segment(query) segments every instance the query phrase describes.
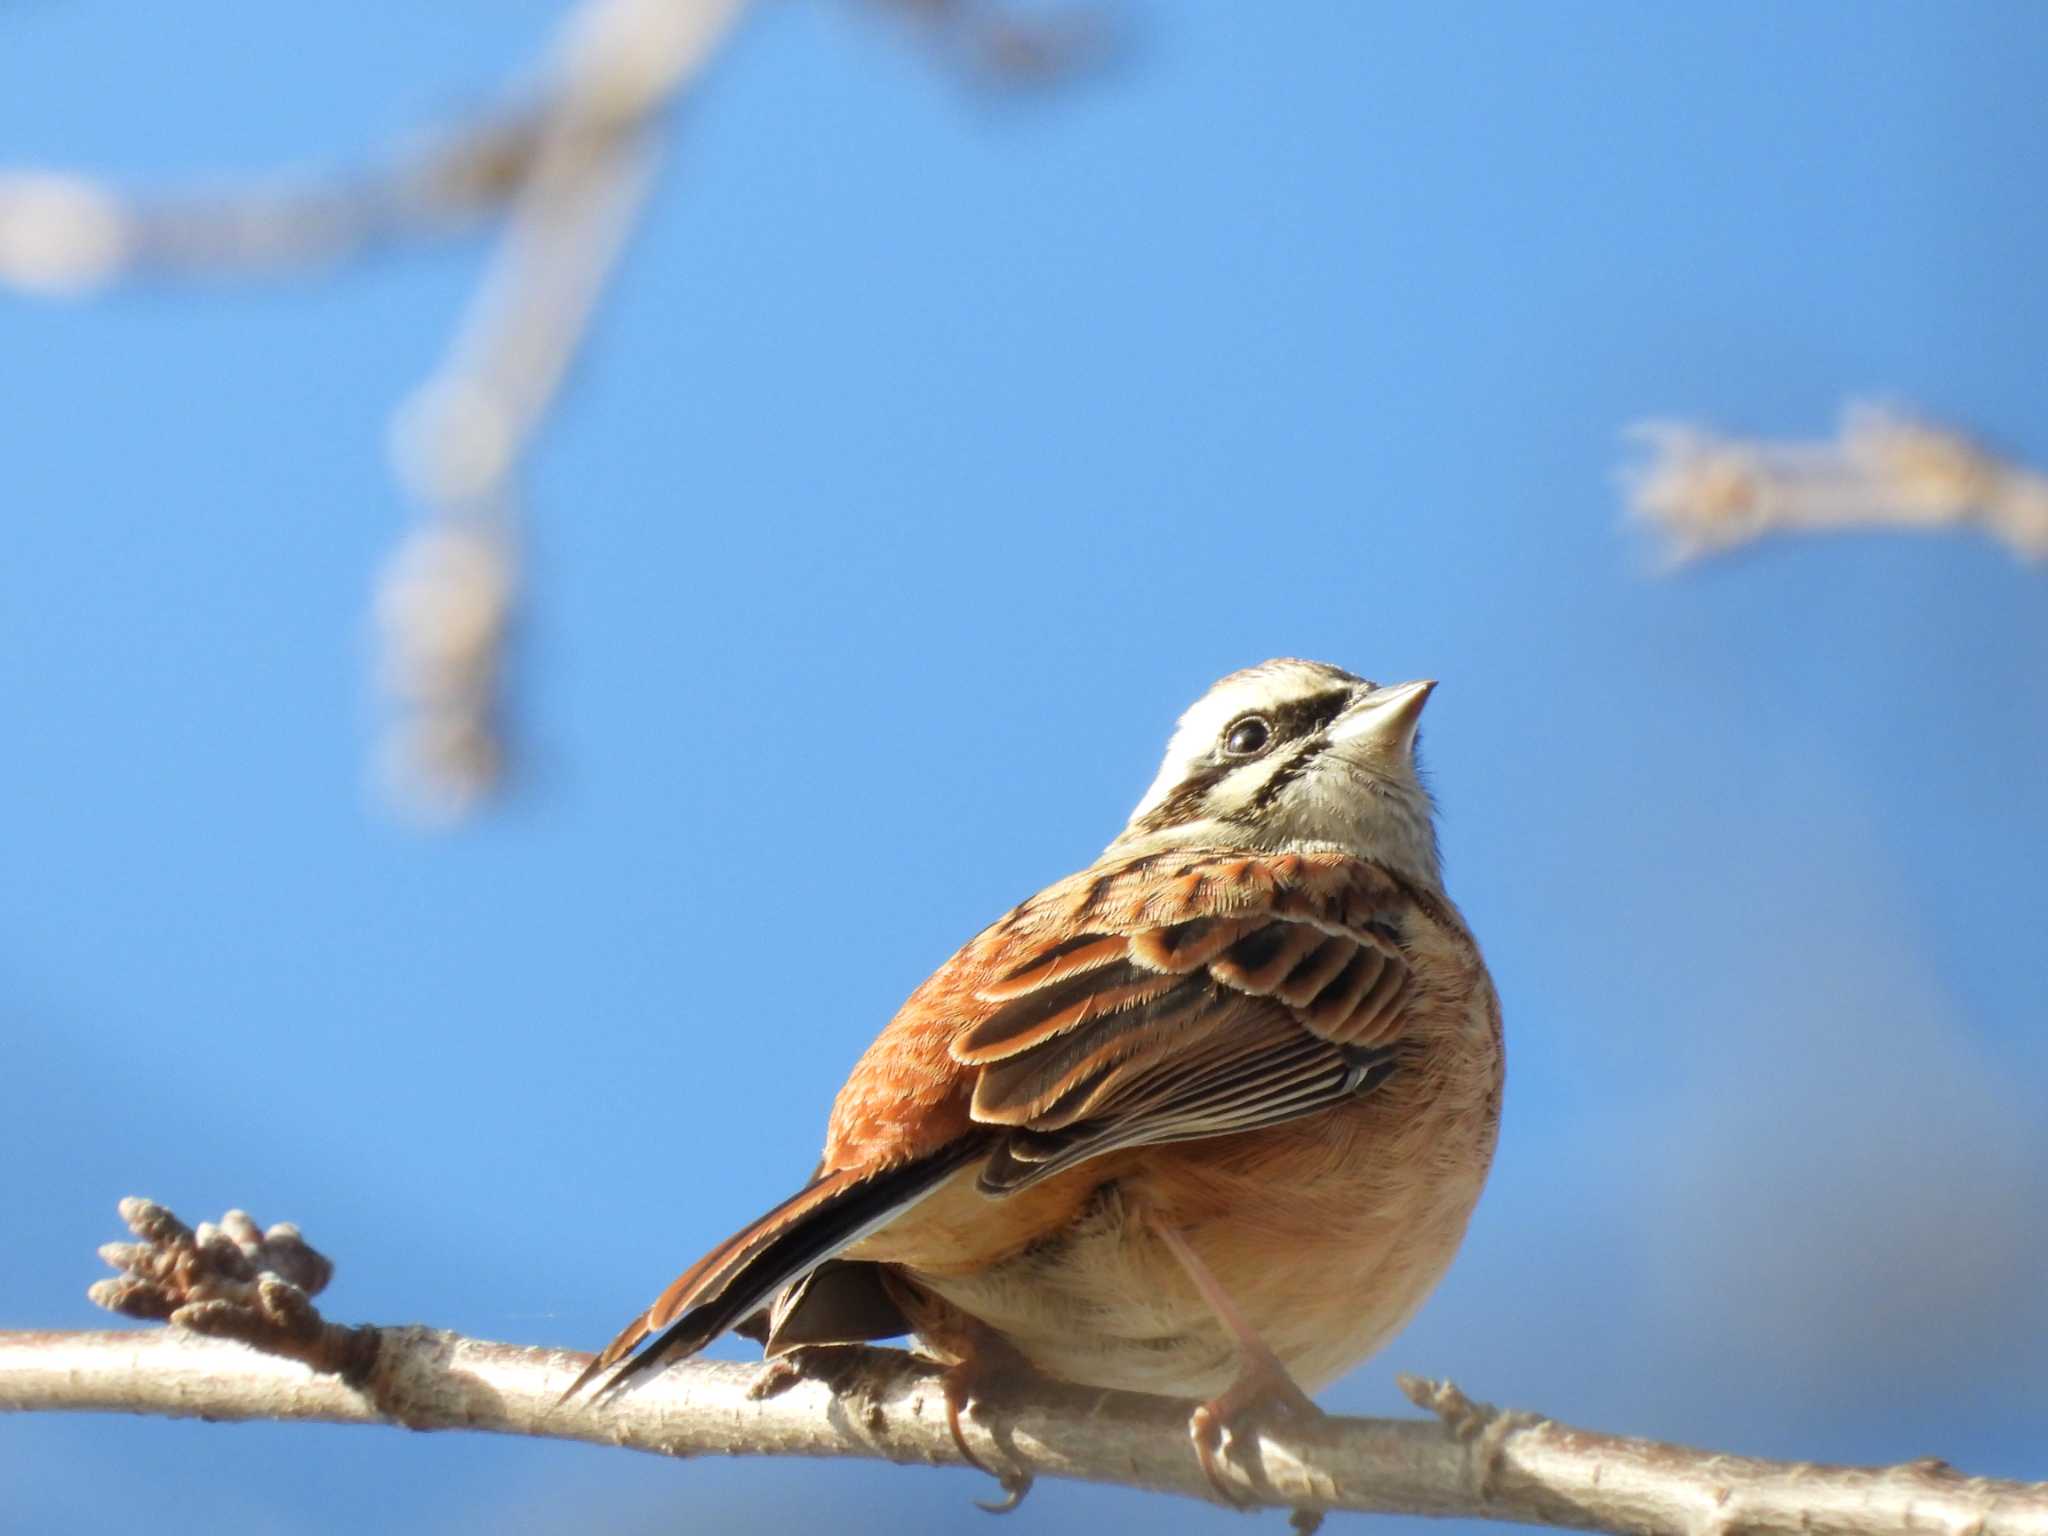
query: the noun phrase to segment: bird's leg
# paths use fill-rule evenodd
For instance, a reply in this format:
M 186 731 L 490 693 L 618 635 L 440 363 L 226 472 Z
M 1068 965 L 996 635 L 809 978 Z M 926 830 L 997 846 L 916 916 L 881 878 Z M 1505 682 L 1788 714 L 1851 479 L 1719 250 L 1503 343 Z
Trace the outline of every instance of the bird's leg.
M 962 1429 L 962 1417 L 978 1394 L 983 1396 L 994 1379 L 1015 1379 L 1008 1360 L 996 1361 L 986 1352 L 978 1351 L 948 1367 L 942 1379 L 947 1406 L 948 1427 L 954 1443 L 966 1461 L 997 1480 L 1004 1494 L 1000 1502 L 975 1501 L 978 1507 L 991 1513 L 1008 1513 L 1016 1508 L 1033 1486 L 1034 1474 L 1018 1469 L 1003 1471 L 986 1463 L 969 1445 Z M 1007 1355 L 1008 1346 L 1000 1346 Z
M 967 1443 L 962 1420 L 977 1398 L 1004 1384 L 1035 1380 L 1036 1374 L 1024 1359 L 999 1333 L 958 1309 L 904 1283 L 901 1277 L 892 1274 L 884 1281 L 913 1324 L 919 1341 L 947 1362 L 941 1378 L 950 1436 L 965 1462 L 999 1481 L 1005 1497 L 999 1502 L 975 1501 L 978 1507 L 992 1513 L 1007 1513 L 1015 1509 L 1032 1487 L 1035 1476 L 1025 1469 L 1004 1471 L 990 1465 Z
M 1320 1419 L 1323 1415 L 1244 1316 L 1230 1296 L 1179 1232 L 1150 1212 L 1147 1223 L 1180 1264 L 1197 1291 L 1231 1337 L 1239 1357 L 1239 1374 L 1221 1394 L 1199 1405 L 1190 1416 L 1189 1431 L 1203 1471 L 1222 1499 L 1236 1506 L 1244 1503 L 1221 1478 L 1217 1461 L 1225 1435 L 1245 1416 L 1272 1407 L 1306 1419 Z

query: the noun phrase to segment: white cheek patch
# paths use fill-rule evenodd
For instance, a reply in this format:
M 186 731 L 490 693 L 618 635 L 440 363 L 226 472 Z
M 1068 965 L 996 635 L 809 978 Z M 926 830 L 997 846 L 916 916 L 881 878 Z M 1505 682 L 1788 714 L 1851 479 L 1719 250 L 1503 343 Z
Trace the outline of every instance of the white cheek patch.
M 1237 673 L 1219 683 L 1187 709 L 1179 719 L 1158 774 L 1130 816 L 1135 823 L 1162 804 L 1214 750 L 1226 727 L 1243 714 L 1275 711 L 1311 692 L 1328 689 L 1332 678 L 1346 678 L 1350 675 L 1310 664 L 1285 662 Z

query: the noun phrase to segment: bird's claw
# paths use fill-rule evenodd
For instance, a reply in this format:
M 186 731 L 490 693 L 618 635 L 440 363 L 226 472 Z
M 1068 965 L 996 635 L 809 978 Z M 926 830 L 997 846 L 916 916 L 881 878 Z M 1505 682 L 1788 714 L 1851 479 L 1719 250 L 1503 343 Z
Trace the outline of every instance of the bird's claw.
M 1004 1471 L 993 1467 L 970 1446 L 964 1432 L 962 1421 L 982 1373 L 971 1364 L 965 1363 L 948 1368 L 943 1378 L 948 1428 L 952 1439 L 964 1462 L 998 1481 L 1004 1497 L 998 1502 L 975 1500 L 976 1506 L 992 1514 L 1006 1514 L 1016 1509 L 1033 1485 L 1034 1478 L 1031 1473 L 1019 1470 Z
M 1189 1433 L 1204 1475 L 1223 1502 L 1241 1510 L 1255 1507 L 1224 1480 L 1220 1466 L 1225 1439 L 1240 1424 L 1263 1412 L 1276 1412 L 1308 1423 L 1322 1419 L 1325 1415 L 1274 1360 L 1250 1357 L 1241 1376 L 1219 1396 L 1197 1406 L 1189 1417 Z M 1298 1510 L 1294 1515 L 1312 1520 L 1306 1529 L 1312 1531 L 1321 1520 L 1320 1511 Z
M 975 1500 L 976 1507 L 990 1514 L 999 1515 L 1014 1511 L 1033 1487 L 1035 1479 L 1032 1473 L 1014 1471 L 1007 1474 L 996 1474 L 1005 1496 L 999 1501 Z M 983 1470 L 990 1471 L 984 1464 Z

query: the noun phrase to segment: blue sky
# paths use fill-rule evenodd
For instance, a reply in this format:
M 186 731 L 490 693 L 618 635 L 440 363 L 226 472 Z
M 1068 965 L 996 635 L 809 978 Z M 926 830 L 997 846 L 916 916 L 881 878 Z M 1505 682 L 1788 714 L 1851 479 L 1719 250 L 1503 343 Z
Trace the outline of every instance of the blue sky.
M 1846 398 L 1899 398 L 2047 466 L 2048 212 L 2032 188 L 2048 150 L 2048 10 L 2026 3 L 1140 6 L 1122 67 L 1028 103 L 981 100 L 857 6 L 764 6 L 708 80 L 531 480 L 532 583 L 517 672 L 527 769 L 516 797 L 467 831 L 425 838 L 379 815 L 368 790 L 366 592 L 408 516 L 381 459 L 386 414 L 438 357 L 483 255 L 470 241 L 271 284 L 154 285 L 81 307 L 0 299 L 7 547 L 0 565 L 0 1005 L 9 1069 L 0 1078 L 1 1322 L 99 1327 L 83 1295 L 122 1194 L 296 1222 L 339 1263 L 332 1314 L 592 1348 L 680 1267 L 804 1176 L 843 1071 L 908 990 L 990 916 L 1093 856 L 1146 785 L 1173 718 L 1215 675 L 1276 653 L 1442 681 L 1426 736 L 1453 890 L 1484 942 L 1507 1007 L 1511 1077 L 1499 1163 L 1459 1264 L 1408 1333 L 1323 1397 L 1335 1409 L 1396 1411 L 1395 1370 L 1452 1375 L 1475 1394 L 1586 1423 L 1779 1456 L 1876 1460 L 1940 1453 L 1972 1472 L 2046 1476 L 2048 1149 L 2041 850 L 2048 844 L 2048 579 L 1981 540 L 1874 535 L 1766 546 L 1672 581 L 1618 515 L 1624 427 L 1673 415 L 1774 437 L 1826 434 Z M 43 1417 L 0 1430 L 0 1505 L 36 1533 L 95 1532 L 144 1507 L 159 1530 L 527 1532 L 773 1529 L 826 1506 L 844 1530 L 983 1530 L 974 1476 L 862 1466 L 684 1463 L 486 1437 Z M 477 105 L 534 56 L 560 8 L 530 0 L 276 12 L 194 0 L 156 29 L 103 0 L 0 9 L 0 161 L 88 169 L 141 188 L 245 169 L 324 166 Z M 1237 1531 L 1236 1517 L 1128 1493 L 1045 1485 L 1011 1524 Z

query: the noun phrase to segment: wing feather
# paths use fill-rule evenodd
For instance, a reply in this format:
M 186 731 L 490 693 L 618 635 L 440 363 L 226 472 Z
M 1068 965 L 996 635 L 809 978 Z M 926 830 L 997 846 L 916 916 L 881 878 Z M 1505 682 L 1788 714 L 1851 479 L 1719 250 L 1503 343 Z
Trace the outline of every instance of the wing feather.
M 952 1060 L 973 1071 L 972 1119 L 1007 1129 L 981 1179 L 989 1192 L 1011 1191 L 1110 1150 L 1252 1130 L 1317 1111 L 1371 1088 L 1392 1069 L 1411 982 L 1396 923 L 1402 891 L 1384 871 L 1338 856 L 1209 856 L 1162 871 L 1147 861 L 1047 894 L 1046 908 L 1069 936 L 1047 945 L 1036 903 L 985 937 L 996 949 L 985 962 L 995 978 L 974 990 L 975 1013 L 950 1044 Z
M 596 1378 L 610 1373 L 602 1392 L 612 1393 L 668 1360 L 690 1357 L 775 1295 L 924 1198 L 983 1151 L 984 1137 L 964 1139 L 939 1155 L 884 1170 L 829 1172 L 719 1245 L 681 1275 L 591 1361 L 562 1396 L 565 1402 Z

